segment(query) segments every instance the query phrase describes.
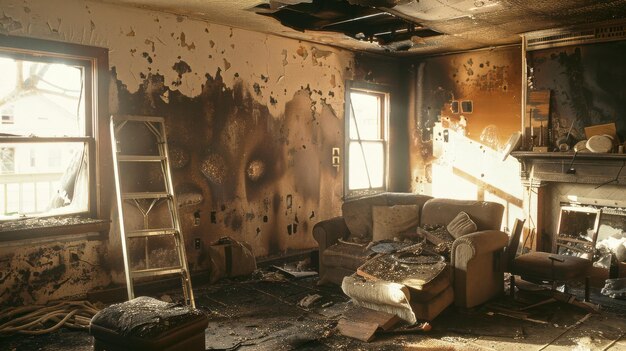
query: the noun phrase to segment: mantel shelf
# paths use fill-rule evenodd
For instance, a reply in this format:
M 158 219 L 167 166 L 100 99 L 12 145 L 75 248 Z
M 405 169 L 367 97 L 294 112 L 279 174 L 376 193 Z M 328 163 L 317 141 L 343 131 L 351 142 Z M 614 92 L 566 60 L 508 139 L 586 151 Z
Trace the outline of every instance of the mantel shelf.
M 572 160 L 575 154 L 577 160 L 586 160 L 609 161 L 626 161 L 626 154 L 608 153 L 593 153 L 587 152 L 583 153 L 565 152 L 542 152 L 520 151 L 515 151 L 510 154 L 521 161 L 523 161 L 530 159 L 567 160 Z
M 604 153 L 547 152 L 515 151 L 510 154 L 521 163 L 520 173 L 521 178 L 542 184 L 553 182 L 578 183 L 602 185 L 611 184 L 626 184 L 626 154 Z

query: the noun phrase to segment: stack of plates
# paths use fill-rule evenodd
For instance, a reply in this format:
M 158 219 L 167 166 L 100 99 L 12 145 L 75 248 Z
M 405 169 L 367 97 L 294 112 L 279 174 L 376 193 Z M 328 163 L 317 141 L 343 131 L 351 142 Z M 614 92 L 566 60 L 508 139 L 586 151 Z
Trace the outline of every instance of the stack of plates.
M 613 139 L 611 136 L 604 134 L 606 135 L 596 135 L 592 136 L 587 140 L 586 145 L 586 149 L 594 153 L 605 153 L 610 152 L 613 148 Z

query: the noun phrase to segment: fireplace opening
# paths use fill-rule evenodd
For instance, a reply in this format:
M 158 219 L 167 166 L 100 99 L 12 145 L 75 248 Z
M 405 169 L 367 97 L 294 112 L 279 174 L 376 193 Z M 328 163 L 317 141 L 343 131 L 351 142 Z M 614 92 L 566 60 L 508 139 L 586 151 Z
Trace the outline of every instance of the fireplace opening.
M 588 258 L 593 257 L 593 266 L 596 274 L 605 277 L 609 275 L 609 270 L 612 269 L 616 278 L 620 271 L 622 276 L 626 275 L 626 208 L 605 206 L 582 205 L 562 202 L 558 230 L 554 243 L 556 252 L 560 254 L 565 254 Z
M 609 268 L 611 264 L 612 255 L 614 255 L 614 261 L 619 264 L 626 265 L 626 209 L 618 208 L 603 208 L 599 226 L 596 244 L 597 253 L 594 262 L 594 266 L 602 268 Z

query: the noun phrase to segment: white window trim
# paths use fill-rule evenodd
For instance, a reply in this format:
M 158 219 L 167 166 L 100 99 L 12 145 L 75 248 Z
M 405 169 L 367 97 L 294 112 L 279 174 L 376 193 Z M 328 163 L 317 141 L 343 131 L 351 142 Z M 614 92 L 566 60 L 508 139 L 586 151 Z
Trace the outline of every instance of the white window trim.
M 387 191 L 389 184 L 389 133 L 390 89 L 387 87 L 364 82 L 346 81 L 345 99 L 344 150 L 344 196 L 347 198 L 383 192 Z M 361 139 L 364 142 L 379 142 L 383 144 L 384 161 L 383 172 L 383 187 L 375 187 L 354 189 L 350 189 L 349 179 L 350 151 L 350 143 L 360 140 L 358 138 L 354 139 L 350 137 L 350 122 L 353 117 L 353 110 L 350 93 L 359 92 L 369 94 L 378 95 L 382 97 L 382 119 L 381 128 L 383 129 L 381 133 L 382 139 L 377 140 Z

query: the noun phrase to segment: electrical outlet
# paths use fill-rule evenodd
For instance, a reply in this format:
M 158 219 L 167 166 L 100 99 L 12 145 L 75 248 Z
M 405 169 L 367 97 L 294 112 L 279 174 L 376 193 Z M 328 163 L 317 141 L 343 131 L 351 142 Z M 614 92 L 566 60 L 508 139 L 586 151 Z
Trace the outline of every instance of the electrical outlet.
M 195 226 L 199 226 L 200 224 L 200 210 L 198 210 L 193 213 L 194 219 L 193 225 Z
M 333 148 L 332 149 L 332 155 L 331 160 L 332 166 L 338 169 L 340 166 L 340 149 L 336 147 L 335 147 Z

